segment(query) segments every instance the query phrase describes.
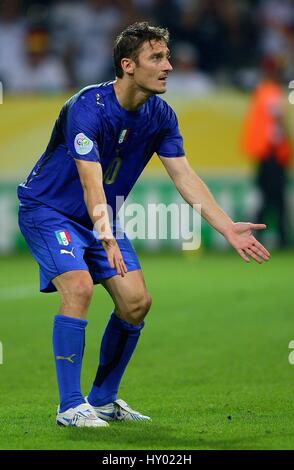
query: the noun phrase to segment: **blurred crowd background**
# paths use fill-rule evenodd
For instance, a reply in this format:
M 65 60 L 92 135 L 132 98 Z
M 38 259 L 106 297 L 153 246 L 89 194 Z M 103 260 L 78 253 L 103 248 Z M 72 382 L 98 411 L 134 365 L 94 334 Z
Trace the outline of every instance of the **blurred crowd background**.
M 0 2 L 0 78 L 6 91 L 16 92 L 37 91 L 61 91 L 107 80 L 113 77 L 112 60 L 112 45 L 114 37 L 127 25 L 136 21 L 147 20 L 152 24 L 168 27 L 171 34 L 171 47 L 174 70 L 191 78 L 186 84 L 196 93 L 210 90 L 214 85 L 227 84 L 247 89 L 253 87 L 258 81 L 263 63 L 273 57 L 280 62 L 285 82 L 294 77 L 294 0 L 91 0 L 79 1 L 53 0 L 49 1 L 35 0 L 27 1 L 5 0 Z
M 114 38 L 128 25 L 136 21 L 145 21 L 168 28 L 171 35 L 171 61 L 174 69 L 168 79 L 168 92 L 164 97 L 176 110 L 185 144 L 184 148 L 190 163 L 205 181 L 221 206 L 236 220 L 249 220 L 268 223 L 266 246 L 294 247 L 294 186 L 293 169 L 294 123 L 294 101 L 294 0 L 50 0 L 0 0 L 0 81 L 3 86 L 3 103 L 0 107 L 1 132 L 0 181 L 0 253 L 9 253 L 25 247 L 17 225 L 17 208 L 16 187 L 26 176 L 47 145 L 53 124 L 65 100 L 77 90 L 87 85 L 115 79 L 112 61 L 112 47 Z M 179 202 L 179 195 L 167 178 L 159 159 L 154 156 L 127 200 L 144 204 L 151 202 Z M 227 244 L 219 234 L 203 222 L 202 241 L 204 246 L 226 248 Z M 177 249 L 175 242 L 162 244 L 154 239 L 137 244 L 145 249 Z

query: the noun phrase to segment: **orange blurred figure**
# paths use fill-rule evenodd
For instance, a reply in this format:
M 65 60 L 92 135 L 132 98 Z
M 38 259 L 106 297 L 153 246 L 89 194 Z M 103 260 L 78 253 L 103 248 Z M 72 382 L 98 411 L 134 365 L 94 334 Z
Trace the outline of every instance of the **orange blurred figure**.
M 243 152 L 247 154 L 250 160 L 257 163 L 257 174 L 256 183 L 262 195 L 262 204 L 256 216 L 257 219 L 264 222 L 265 218 L 270 210 L 275 212 L 278 224 L 279 240 L 280 247 L 284 247 L 288 244 L 287 227 L 287 213 L 285 192 L 286 188 L 286 175 L 291 159 L 291 146 L 285 123 L 286 101 L 280 81 L 281 69 L 278 60 L 274 58 L 264 58 L 262 65 L 264 77 L 253 93 L 249 107 L 244 122 L 241 144 Z

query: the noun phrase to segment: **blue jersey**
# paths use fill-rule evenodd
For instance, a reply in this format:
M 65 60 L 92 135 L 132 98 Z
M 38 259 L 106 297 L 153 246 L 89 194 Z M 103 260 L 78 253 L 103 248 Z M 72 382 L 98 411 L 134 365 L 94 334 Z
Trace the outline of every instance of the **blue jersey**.
M 118 211 L 116 196 L 122 196 L 125 200 L 142 171 L 154 153 L 164 157 L 179 157 L 184 155 L 182 138 L 179 132 L 177 118 L 171 107 L 158 96 L 152 96 L 136 111 L 130 112 L 121 107 L 114 92 L 113 81 L 84 88 L 65 103 L 56 122 L 47 148 L 32 170 L 25 182 L 18 186 L 18 195 L 22 209 L 44 206 L 48 206 L 87 227 L 93 226 L 83 199 L 83 191 L 74 159 L 96 162 L 100 162 L 103 172 L 104 189 L 107 202 L 112 208 L 114 217 Z

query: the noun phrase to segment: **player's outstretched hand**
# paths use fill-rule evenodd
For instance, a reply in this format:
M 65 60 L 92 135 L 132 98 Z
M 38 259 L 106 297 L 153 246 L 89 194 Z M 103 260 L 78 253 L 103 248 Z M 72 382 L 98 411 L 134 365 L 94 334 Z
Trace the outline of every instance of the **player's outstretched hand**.
M 251 223 L 237 222 L 232 225 L 224 235 L 227 240 L 234 248 L 245 261 L 249 262 L 252 257 L 256 262 L 261 263 L 269 260 L 270 254 L 266 249 L 252 234 L 253 230 L 261 230 L 266 228 L 266 224 L 255 224 Z
M 115 238 L 110 238 L 104 237 L 101 241 L 106 252 L 108 259 L 108 261 L 111 267 L 116 269 L 118 275 L 121 275 L 123 278 L 127 272 L 127 268 L 125 264 L 119 247 Z

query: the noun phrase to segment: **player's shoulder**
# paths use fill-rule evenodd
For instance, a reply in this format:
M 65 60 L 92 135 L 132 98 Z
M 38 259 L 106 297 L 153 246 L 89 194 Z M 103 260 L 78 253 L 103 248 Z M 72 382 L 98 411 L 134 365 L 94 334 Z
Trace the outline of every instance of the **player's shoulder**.
M 95 84 L 87 86 L 80 90 L 68 100 L 65 104 L 68 108 L 72 108 L 77 111 L 82 109 L 87 110 L 95 111 L 95 114 L 99 114 L 101 112 L 105 109 L 105 100 L 107 100 L 107 95 L 111 95 L 113 88 L 112 86 L 113 82 L 102 82 L 104 83 Z
M 158 95 L 154 95 L 150 100 L 150 110 L 152 114 L 153 118 L 157 119 L 159 123 L 163 123 L 167 124 L 171 121 L 172 121 L 176 118 L 176 114 L 172 107 L 163 99 L 159 96 Z

